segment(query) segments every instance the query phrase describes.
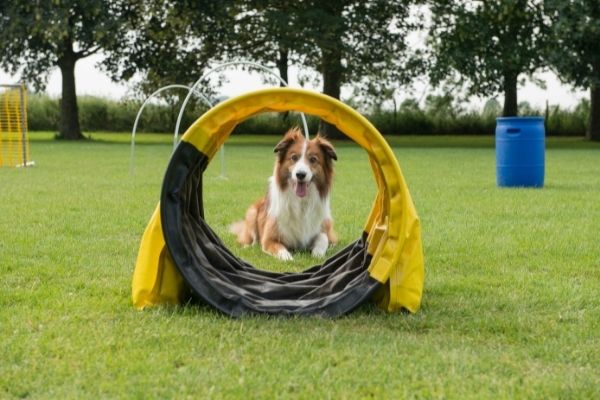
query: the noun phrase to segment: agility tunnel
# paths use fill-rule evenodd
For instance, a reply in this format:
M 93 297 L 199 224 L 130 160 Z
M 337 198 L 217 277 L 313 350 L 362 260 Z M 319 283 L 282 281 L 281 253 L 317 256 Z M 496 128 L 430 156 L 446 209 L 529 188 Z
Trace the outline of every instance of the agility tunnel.
M 296 315 L 318 315 L 334 317 L 348 313 L 367 301 L 373 301 L 389 312 L 398 310 L 417 311 L 421 302 L 424 278 L 424 263 L 419 219 L 397 160 L 387 142 L 370 122 L 350 107 L 329 96 L 300 89 L 274 88 L 253 92 L 229 99 L 206 112 L 184 134 L 170 161 L 164 178 L 160 200 L 142 237 L 132 283 L 133 304 L 137 309 L 166 303 L 181 304 L 195 298 L 233 317 L 256 313 Z M 363 230 L 356 241 L 320 264 L 298 273 L 290 272 L 278 273 L 258 269 L 237 257 L 228 249 L 205 221 L 202 195 L 203 171 L 240 121 L 263 112 L 283 112 L 292 110 L 314 115 L 334 125 L 367 152 L 377 187 L 377 193 Z

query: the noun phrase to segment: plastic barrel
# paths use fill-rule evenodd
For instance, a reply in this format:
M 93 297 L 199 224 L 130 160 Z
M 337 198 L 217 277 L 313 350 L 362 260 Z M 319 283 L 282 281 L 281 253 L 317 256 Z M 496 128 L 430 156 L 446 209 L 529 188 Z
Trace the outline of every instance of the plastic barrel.
M 543 187 L 544 183 L 545 161 L 545 130 L 543 117 L 498 117 L 496 125 L 495 137 L 496 151 L 496 168 L 497 186 L 502 187 Z

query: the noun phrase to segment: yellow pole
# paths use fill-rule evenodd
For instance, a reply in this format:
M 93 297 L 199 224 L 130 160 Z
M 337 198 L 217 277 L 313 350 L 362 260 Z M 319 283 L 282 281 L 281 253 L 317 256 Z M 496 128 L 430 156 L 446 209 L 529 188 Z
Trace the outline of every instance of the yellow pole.
M 7 120 L 6 119 L 7 145 L 7 149 L 6 153 L 7 159 L 7 165 L 13 165 L 12 148 L 12 128 L 10 106 L 10 100 L 11 90 L 9 89 L 6 93 L 5 108 L 5 112 Z
M 3 165 L 4 155 L 3 137 L 4 135 L 3 122 L 3 117 L 1 111 L 0 113 L 0 167 L 4 166 Z M 0 93 L 0 108 L 3 107 L 6 100 L 5 95 L 4 93 Z
M 24 82 L 21 82 L 20 89 L 20 99 L 21 121 L 21 137 L 23 149 L 22 153 L 23 155 L 23 165 L 25 168 L 28 164 L 29 156 L 29 140 L 28 136 L 27 115 L 27 92 L 26 87 Z

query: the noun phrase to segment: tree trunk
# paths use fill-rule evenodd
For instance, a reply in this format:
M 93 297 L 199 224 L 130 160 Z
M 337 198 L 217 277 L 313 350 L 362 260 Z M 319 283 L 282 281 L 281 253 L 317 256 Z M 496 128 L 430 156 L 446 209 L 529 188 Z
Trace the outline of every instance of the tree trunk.
M 277 66 L 280 76 L 283 80 L 289 84 L 288 77 L 288 64 L 289 52 L 285 47 L 280 47 L 279 52 L 279 56 L 277 60 Z M 281 87 L 285 86 L 283 82 L 279 82 Z
M 289 52 L 287 48 L 280 46 L 279 51 L 279 56 L 276 62 L 280 77 L 289 85 L 288 76 L 288 64 Z M 280 114 L 284 122 L 288 122 L 291 112 L 287 111 Z M 280 82 L 280 87 L 285 87 L 285 84 L 282 82 Z
M 504 101 L 503 116 L 506 117 L 517 116 L 518 112 L 517 93 L 517 80 L 518 74 L 514 73 L 504 73 Z
M 75 81 L 75 64 L 77 60 L 72 51 L 62 57 L 58 63 L 62 76 L 62 97 L 60 103 L 60 115 L 59 138 L 69 140 L 78 140 L 84 138 L 81 132 L 79 121 Z
M 596 85 L 592 85 L 590 89 L 591 98 L 590 99 L 590 111 L 588 123 L 588 128 L 586 134 L 587 140 L 600 141 L 600 86 Z
M 323 48 L 322 72 L 323 80 L 323 93 L 339 100 L 340 96 L 342 75 L 341 54 L 339 46 L 337 49 L 329 49 L 329 53 Z M 321 120 L 319 128 L 319 132 L 326 137 L 331 138 L 345 138 L 344 134 L 339 131 L 335 126 Z
M 392 100 L 394 108 L 393 115 L 393 132 L 397 132 L 398 131 L 397 126 L 397 114 L 398 110 L 397 103 L 395 98 L 392 93 Z

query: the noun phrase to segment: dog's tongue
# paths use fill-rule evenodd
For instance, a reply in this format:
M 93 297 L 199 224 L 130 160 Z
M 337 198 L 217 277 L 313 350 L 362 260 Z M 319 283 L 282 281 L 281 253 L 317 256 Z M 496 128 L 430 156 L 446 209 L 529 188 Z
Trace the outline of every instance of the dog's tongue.
M 298 182 L 296 186 L 296 195 L 299 197 L 305 197 L 307 193 L 307 189 L 308 185 L 306 182 Z

